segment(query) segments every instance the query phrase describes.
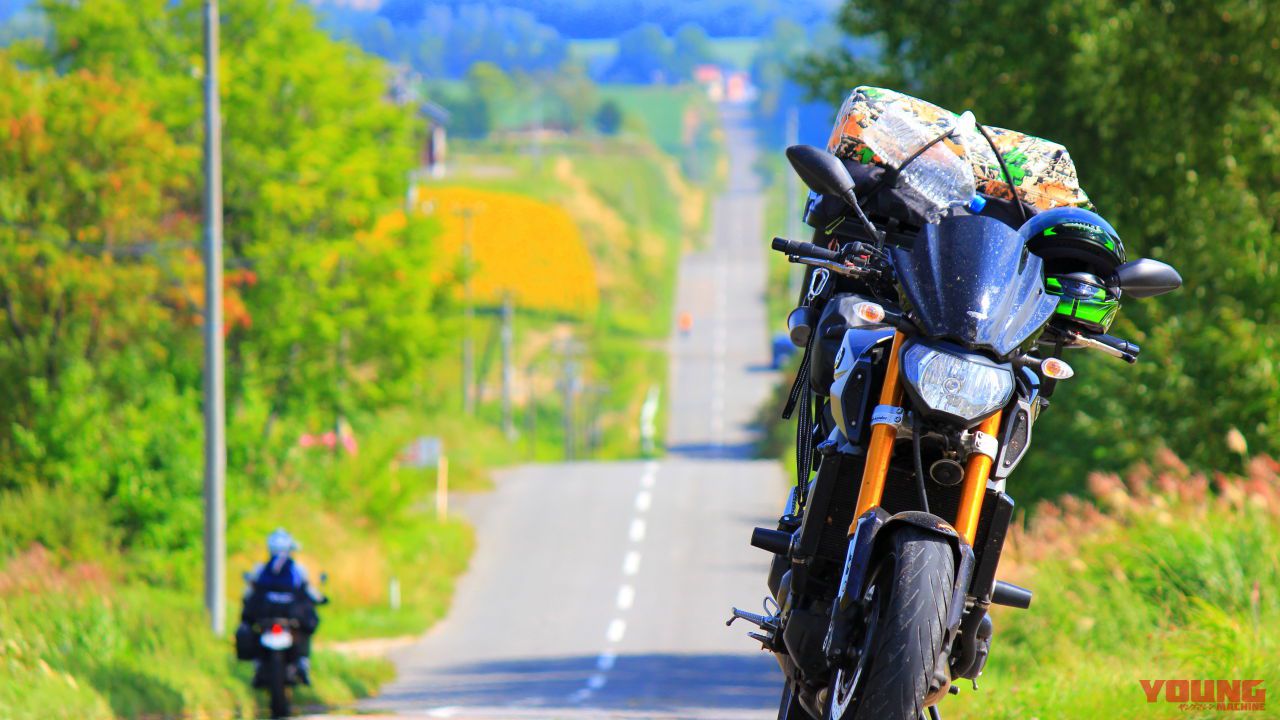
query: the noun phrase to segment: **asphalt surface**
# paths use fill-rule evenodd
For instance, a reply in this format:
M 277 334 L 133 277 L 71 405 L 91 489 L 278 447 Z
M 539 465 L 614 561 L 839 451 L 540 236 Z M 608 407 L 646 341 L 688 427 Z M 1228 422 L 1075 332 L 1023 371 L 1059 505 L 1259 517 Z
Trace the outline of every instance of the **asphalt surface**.
M 764 313 L 765 252 L 763 201 L 753 170 L 754 146 L 744 111 L 725 110 L 727 144 L 732 149 L 728 190 L 713 204 L 712 235 L 706 249 L 682 260 L 676 307 L 694 317 L 691 331 L 672 337 L 667 455 L 659 461 L 591 462 L 526 466 L 501 474 L 493 492 L 468 498 L 460 508 L 475 525 L 479 545 L 470 570 L 460 582 L 449 616 L 418 643 L 392 653 L 400 677 L 358 710 L 410 716 L 473 718 L 701 717 L 714 718 L 774 717 L 781 680 L 775 661 L 746 636 L 747 625 L 724 626 L 732 604 L 758 612 L 764 593 L 768 555 L 747 545 L 751 527 L 773 522 L 785 496 L 785 480 L 777 463 L 750 460 L 751 420 L 773 381 Z

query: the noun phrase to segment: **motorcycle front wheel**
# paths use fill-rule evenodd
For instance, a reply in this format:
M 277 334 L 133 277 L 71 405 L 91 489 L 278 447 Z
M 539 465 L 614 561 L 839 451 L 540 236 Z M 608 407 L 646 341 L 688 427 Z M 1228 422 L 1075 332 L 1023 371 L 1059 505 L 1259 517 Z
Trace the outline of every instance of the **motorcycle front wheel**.
M 869 613 L 866 643 L 856 671 L 836 670 L 833 674 L 829 695 L 827 719 L 832 720 L 918 720 L 924 709 L 924 699 L 940 684 L 934 673 L 943 644 L 955 573 L 955 560 L 951 546 L 940 537 L 911 526 L 892 530 L 889 553 L 882 558 L 868 592 L 873 611 Z

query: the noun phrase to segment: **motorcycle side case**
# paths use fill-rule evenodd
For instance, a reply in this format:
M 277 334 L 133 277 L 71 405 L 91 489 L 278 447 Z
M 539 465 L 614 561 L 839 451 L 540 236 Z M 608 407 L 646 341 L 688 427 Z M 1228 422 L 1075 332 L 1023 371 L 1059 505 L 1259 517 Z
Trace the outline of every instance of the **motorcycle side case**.
M 831 398 L 830 407 L 836 426 L 851 446 L 863 447 L 870 416 L 868 411 L 877 372 L 875 351 L 891 341 L 894 331 L 892 327 L 881 325 L 850 328 L 846 330 L 835 358 L 830 388 Z
M 261 647 L 259 643 L 259 636 L 248 623 L 240 623 L 235 632 L 235 638 L 236 658 L 241 661 L 248 661 L 258 658 L 261 653 Z

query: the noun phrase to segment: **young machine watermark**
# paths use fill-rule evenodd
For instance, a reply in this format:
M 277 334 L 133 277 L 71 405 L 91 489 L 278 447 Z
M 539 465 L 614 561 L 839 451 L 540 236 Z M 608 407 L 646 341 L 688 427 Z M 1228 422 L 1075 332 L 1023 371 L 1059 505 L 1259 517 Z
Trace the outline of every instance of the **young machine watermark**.
M 1265 707 L 1266 693 L 1262 680 L 1163 679 L 1151 680 L 1139 680 L 1148 703 L 1166 702 L 1176 704 L 1184 711 L 1263 711 Z

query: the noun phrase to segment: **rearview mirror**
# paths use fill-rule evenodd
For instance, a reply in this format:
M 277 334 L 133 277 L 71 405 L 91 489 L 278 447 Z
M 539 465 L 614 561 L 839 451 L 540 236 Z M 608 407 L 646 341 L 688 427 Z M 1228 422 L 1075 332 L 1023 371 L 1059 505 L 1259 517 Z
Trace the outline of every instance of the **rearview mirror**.
M 825 150 L 809 145 L 794 145 L 786 149 L 786 157 L 802 181 L 811 189 L 821 194 L 839 197 L 851 205 L 856 205 L 855 182 L 849 171 L 840 159 Z
M 1144 298 L 1153 297 L 1175 291 L 1182 286 L 1182 279 L 1179 273 L 1171 266 L 1163 262 L 1147 258 L 1142 258 L 1119 265 L 1116 271 L 1115 280 L 1123 292 L 1135 298 Z

